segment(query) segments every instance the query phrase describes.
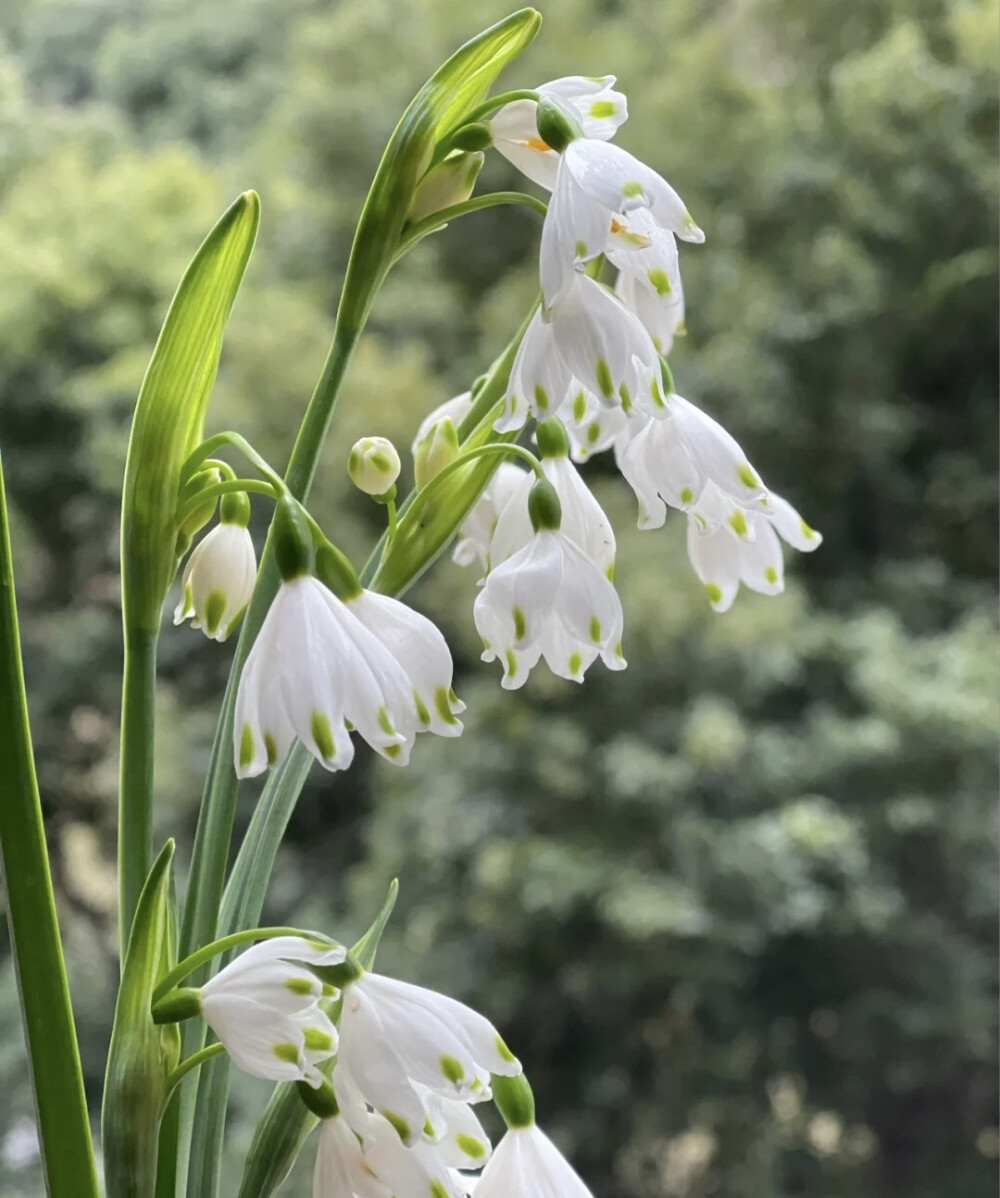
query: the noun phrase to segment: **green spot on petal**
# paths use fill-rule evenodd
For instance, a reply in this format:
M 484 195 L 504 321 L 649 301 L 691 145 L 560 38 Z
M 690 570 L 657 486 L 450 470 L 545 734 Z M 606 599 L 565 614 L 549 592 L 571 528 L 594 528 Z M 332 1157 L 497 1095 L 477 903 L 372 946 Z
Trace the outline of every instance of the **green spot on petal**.
M 609 100 L 599 100 L 592 103 L 590 109 L 590 115 L 596 119 L 604 119 L 609 118 L 615 115 L 616 110 L 614 102 Z
M 394 1111 L 384 1109 L 380 1112 L 386 1120 L 391 1124 L 403 1141 L 408 1141 L 411 1137 L 411 1129 L 408 1121 Z
M 394 759 L 400 756 L 403 747 L 398 744 L 391 744 L 384 747 L 383 752 L 386 757 L 390 759 Z
M 594 643 L 599 643 L 602 638 L 602 630 L 600 621 L 596 615 L 591 617 L 589 628 L 591 638 Z
M 215 633 L 221 623 L 226 607 L 226 597 L 221 591 L 213 590 L 210 594 L 206 603 L 203 625 L 206 631 L 211 634 Z
M 580 673 L 582 665 L 582 656 L 577 652 L 573 652 L 568 659 L 568 666 L 569 670 L 572 675 L 577 675 Z
M 721 588 L 715 584 L 710 582 L 704 585 L 710 601 L 714 604 L 718 604 L 722 600 L 723 596 Z
M 807 524 L 804 519 L 800 519 L 800 530 L 803 536 L 808 539 L 814 539 L 817 535 L 816 531 Z
M 247 767 L 253 761 L 255 749 L 253 733 L 249 723 L 244 723 L 241 733 L 239 752 L 239 766 L 243 768 Z
M 683 504 L 693 504 L 694 498 L 693 490 L 689 487 L 683 487 L 680 493 L 680 497 Z
M 470 1158 L 476 1160 L 482 1159 L 486 1154 L 486 1149 L 483 1142 L 474 1137 L 464 1133 L 459 1133 L 456 1137 L 456 1144 L 465 1155 Z
M 514 606 L 512 613 L 514 625 L 515 639 L 522 640 L 525 638 L 527 631 L 526 619 L 522 609 L 516 606 Z
M 588 426 L 586 436 L 589 443 L 594 444 L 598 441 L 601 431 L 600 423 L 596 421 Z
M 390 719 L 387 711 L 384 705 L 379 707 L 377 717 L 379 726 L 383 732 L 390 736 L 396 736 L 396 731 Z
M 774 585 L 778 583 L 778 574 L 776 569 L 772 566 L 768 566 L 765 571 L 765 579 L 769 584 Z
M 509 676 L 514 676 L 517 671 L 517 655 L 512 649 L 508 649 L 505 655 L 505 659 Z
M 658 269 L 647 272 L 647 277 L 650 283 L 661 297 L 671 293 L 672 287 L 666 271 Z
M 597 361 L 595 373 L 599 389 L 606 399 L 610 399 L 614 397 L 615 391 L 610 369 L 608 362 L 602 358 Z
M 627 181 L 622 186 L 622 195 L 627 198 L 635 198 L 644 195 L 644 189 L 642 184 L 637 181 Z
M 334 1043 L 332 1038 L 329 1034 L 314 1028 L 306 1028 L 304 1032 L 304 1041 L 305 1047 L 309 1052 L 329 1053 L 333 1052 Z
M 738 474 L 739 480 L 749 489 L 754 490 L 760 487 L 760 481 L 756 474 L 748 463 L 745 462 L 738 467 Z
M 582 423 L 586 413 L 586 398 L 583 392 L 579 392 L 574 398 L 572 408 L 574 418 L 577 423 Z
M 623 382 L 619 388 L 619 394 L 621 398 L 623 410 L 627 413 L 631 411 L 632 405 L 630 393 L 627 385 Z
M 430 1189 L 431 1198 L 450 1198 L 449 1192 L 440 1180 L 433 1180 Z
M 739 538 L 746 538 L 750 532 L 745 514 L 742 510 L 737 509 L 730 514 L 727 521 Z
M 329 720 L 322 712 L 314 711 L 311 716 L 310 725 L 311 735 L 321 755 L 327 760 L 333 760 L 336 756 L 336 747 Z
M 575 251 L 576 257 L 582 259 L 587 256 L 588 248 L 586 242 L 578 239 L 575 244 Z
M 436 687 L 434 698 L 435 708 L 439 716 L 445 723 L 453 725 L 458 723 L 457 719 L 451 711 L 449 691 L 443 686 Z
M 284 986 L 287 990 L 294 994 L 302 996 L 307 996 L 311 995 L 315 992 L 314 983 L 309 978 L 303 977 L 292 977 L 285 980 Z
M 461 1062 L 453 1056 L 445 1054 L 440 1057 L 440 1065 L 442 1073 L 447 1080 L 457 1085 L 462 1081 L 465 1076 L 465 1070 Z
M 275 766 L 277 759 L 277 745 L 274 737 L 270 732 L 265 732 L 264 737 L 264 741 L 268 765 Z
M 549 400 L 546 389 L 537 383 L 534 389 L 534 396 L 536 407 L 541 411 L 546 411 L 549 406 Z
M 299 1062 L 299 1051 L 297 1045 L 290 1043 L 277 1043 L 272 1048 L 273 1055 L 283 1062 L 298 1066 Z
M 414 700 L 418 718 L 425 727 L 431 723 L 431 715 L 426 705 L 420 695 L 414 690 Z

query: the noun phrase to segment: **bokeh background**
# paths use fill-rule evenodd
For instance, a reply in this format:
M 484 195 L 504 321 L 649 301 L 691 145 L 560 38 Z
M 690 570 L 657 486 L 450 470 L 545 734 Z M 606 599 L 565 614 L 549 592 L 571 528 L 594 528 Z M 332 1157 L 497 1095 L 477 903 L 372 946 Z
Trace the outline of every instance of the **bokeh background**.
M 501 693 L 496 666 L 480 666 L 471 615 L 475 577 L 442 561 L 412 596 L 449 634 L 470 712 L 461 742 L 422 742 L 405 772 L 362 754 L 347 776 L 314 775 L 298 808 L 270 891 L 268 922 L 300 921 L 349 939 L 365 927 L 393 875 L 403 893 L 381 954 L 382 968 L 463 996 L 491 1014 L 529 1067 L 543 1119 L 601 1198 L 987 1198 L 996 1180 L 996 731 L 997 4 L 985 0 L 547 0 L 542 35 L 504 83 L 616 71 L 634 114 L 617 140 L 668 175 L 708 233 L 707 245 L 683 250 L 689 332 L 671 356 L 680 389 L 732 429 L 768 480 L 826 535 L 821 552 L 795 561 L 782 599 L 743 593 L 727 617 L 713 615 L 685 560 L 682 517 L 657 533 L 635 531 L 635 500 L 606 460 L 587 473 L 618 527 L 629 670 L 611 677 L 595 666 L 582 689 L 536 674 L 520 694 Z M 11 493 L 32 717 L 89 1090 L 96 1114 L 114 994 L 114 806 L 120 646 L 116 539 L 119 494 L 130 411 L 168 299 L 197 243 L 237 191 L 252 185 L 263 197 L 262 235 L 231 323 L 209 428 L 238 427 L 281 465 L 325 354 L 353 225 L 386 137 L 410 94 L 453 47 L 508 8 L 491 0 L 8 0 L 0 6 L 0 434 Z M 538 224 L 521 210 L 469 217 L 416 251 L 384 290 L 343 398 L 312 506 L 330 533 L 360 558 L 378 530 L 378 514 L 344 484 L 346 448 L 363 432 L 409 440 L 423 412 L 468 385 L 506 340 L 533 294 Z M 190 847 L 211 730 L 232 649 L 171 628 L 163 636 L 157 826 Z M 10 957 L 0 966 L 0 1194 L 41 1193 Z M 232 1187 L 267 1086 L 236 1079 L 226 1180 Z M 517 185 L 503 161 L 490 162 L 486 182 Z M 308 1194 L 307 1167 L 286 1192 Z

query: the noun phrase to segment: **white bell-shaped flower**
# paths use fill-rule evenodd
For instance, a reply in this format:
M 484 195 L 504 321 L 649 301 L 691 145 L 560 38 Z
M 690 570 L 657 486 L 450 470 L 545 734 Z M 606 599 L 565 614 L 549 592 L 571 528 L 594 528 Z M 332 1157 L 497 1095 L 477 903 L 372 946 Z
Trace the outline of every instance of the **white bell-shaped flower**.
M 418 721 L 417 731 L 428 731 L 444 736 L 459 736 L 464 727 L 457 717 L 466 708 L 452 689 L 453 663 L 447 642 L 438 628 L 426 617 L 394 598 L 365 590 L 345 604 L 350 611 L 392 655 L 402 668 L 409 680 Z
M 275 1081 L 304 1080 L 317 1087 L 322 1079 L 316 1064 L 337 1053 L 337 1029 L 318 1004 L 324 993 L 323 985 L 304 962 L 320 965 L 338 965 L 346 958 L 341 946 L 324 946 L 303 938 L 288 936 L 263 941 L 244 951 L 203 986 L 199 995 L 201 1013 L 236 1065 L 253 1076 Z
M 659 390 L 659 359 L 651 338 L 637 317 L 608 290 L 581 272 L 574 272 L 572 282 L 549 322 L 540 311 L 535 314 L 518 349 L 512 368 L 503 412 L 494 427 L 500 432 L 521 428 L 530 415 L 540 420 L 564 415 L 564 407 L 582 389 L 607 406 L 654 412 L 664 402 Z
M 176 625 L 191 617 L 192 627 L 203 630 L 210 638 L 222 641 L 232 632 L 250 599 L 255 585 L 257 565 L 253 542 L 248 529 L 239 523 L 221 522 L 191 552 L 182 576 L 182 598 L 175 608 L 173 619 Z
M 667 396 L 665 413 L 652 418 L 639 414 L 629 421 L 625 431 L 615 443 L 616 460 L 620 470 L 635 493 L 639 504 L 639 528 L 658 528 L 665 522 L 666 504 L 686 511 L 700 501 L 706 487 L 710 482 L 743 506 L 765 510 L 768 492 L 738 443 L 717 421 L 678 394 Z
M 459 1100 L 446 1098 L 418 1086 L 417 1091 L 423 1096 L 428 1115 L 423 1131 L 442 1161 L 452 1169 L 476 1170 L 484 1166 L 493 1151 L 490 1140 L 469 1103 Z
M 774 595 L 784 590 L 783 554 L 779 537 L 800 551 L 811 552 L 821 544 L 822 536 L 809 526 L 784 499 L 772 492 L 768 496 L 767 514 L 758 510 L 743 510 L 710 484 L 701 502 L 689 512 L 687 542 L 689 558 L 696 574 L 704 585 L 712 607 L 721 614 L 730 608 L 742 584 L 762 594 Z
M 416 1143 L 432 1111 L 427 1093 L 463 1101 L 476 1101 L 489 1095 L 490 1074 L 514 1075 L 522 1069 L 488 1019 L 456 1000 L 425 988 L 367 972 L 344 988 L 337 1073 L 391 1123 L 406 1144 Z
M 347 769 L 355 752 L 346 723 L 352 724 L 372 748 L 400 766 L 407 762 L 418 722 L 411 680 L 391 652 L 362 622 L 313 575 L 301 575 L 282 584 L 247 659 L 237 693 L 234 729 L 234 751 L 238 777 L 253 776 L 282 761 L 296 735 L 326 769 Z
M 495 148 L 527 177 L 550 191 L 554 186 L 560 157 L 539 135 L 536 123 L 536 102 L 529 100 L 519 100 L 502 107 L 489 123 Z M 585 137 L 608 141 L 627 118 L 627 101 L 623 94 L 614 90 L 615 76 L 606 76 L 599 79 L 571 76 L 540 84 L 535 90 L 564 105 L 580 124 Z
M 500 514 L 527 475 L 525 471 L 511 462 L 503 461 L 497 468 L 483 492 L 469 512 L 460 528 L 457 542 L 452 556 L 455 563 L 464 566 L 477 562 L 486 572 L 489 568 L 489 550 L 495 528 Z
M 360 1118 L 356 1114 L 350 1119 L 341 1114 L 322 1119 L 313 1182 L 313 1198 L 422 1198 L 460 1198 L 464 1191 L 437 1150 L 425 1141 L 417 1141 L 411 1148 L 404 1145 L 390 1123 L 380 1115 L 365 1111 Z
M 675 337 L 685 334 L 685 309 L 683 288 L 679 275 L 673 283 L 673 290 L 668 294 L 661 295 L 648 288 L 635 276 L 621 271 L 615 283 L 615 293 L 627 308 L 636 315 L 649 334 L 658 352 L 665 357 L 671 353 Z
M 582 464 L 593 455 L 611 448 L 626 431 L 629 425 L 629 416 L 620 408 L 610 408 L 601 403 L 580 385 L 569 404 L 565 405 L 560 417 L 566 429 L 569 440 L 571 460 Z
M 591 1192 L 559 1150 L 536 1124 L 525 1127 L 510 1128 L 501 1140 L 475 1186 L 475 1198 L 517 1198 L 528 1195 L 543 1195 L 547 1198 L 592 1198 Z
M 609 669 L 623 669 L 626 663 L 621 652 L 623 617 L 620 600 L 608 579 L 580 547 L 558 528 L 541 528 L 526 546 L 491 571 L 474 605 L 474 620 L 484 644 L 483 661 L 501 660 L 504 666 L 503 688 L 520 688 L 542 655 L 555 675 L 581 682 L 584 674 L 599 654 Z
M 616 545 L 612 525 L 578 471 L 567 455 L 568 442 L 562 429 L 563 452 L 542 456 L 541 465 L 547 479 L 552 483 L 561 505 L 561 532 L 580 548 L 609 579 L 613 573 Z M 499 516 L 490 546 L 490 566 L 494 569 L 529 544 L 535 534 L 529 512 L 529 497 L 535 480 L 531 474 L 525 473 L 518 488 Z M 543 425 L 539 427 L 539 439 L 551 425 Z

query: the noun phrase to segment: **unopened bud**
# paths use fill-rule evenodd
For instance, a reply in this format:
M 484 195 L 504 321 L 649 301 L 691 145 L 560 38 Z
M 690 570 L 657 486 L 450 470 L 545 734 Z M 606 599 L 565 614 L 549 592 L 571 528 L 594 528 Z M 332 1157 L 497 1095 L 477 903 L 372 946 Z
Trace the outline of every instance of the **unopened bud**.
M 214 516 L 218 501 L 217 497 L 212 497 L 190 514 L 179 527 L 176 548 L 176 552 L 179 557 L 187 551 L 194 537 Z M 213 467 L 198 473 L 189 485 L 192 495 L 221 482 L 221 473 L 217 468 Z
M 421 489 L 447 466 L 456 459 L 459 453 L 459 439 L 455 424 L 449 416 L 445 416 L 433 424 L 416 446 L 414 461 L 415 480 L 417 488 Z
M 560 500 L 554 486 L 546 479 L 538 479 L 531 488 L 528 499 L 529 514 L 533 528 L 536 532 L 560 529 L 562 513 Z
M 348 460 L 348 472 L 353 483 L 365 493 L 375 497 L 384 496 L 394 485 L 401 469 L 400 458 L 392 442 L 382 437 L 365 437 L 356 442 L 350 452 Z
M 489 125 L 485 123 L 472 123 L 462 127 L 453 134 L 450 139 L 450 144 L 455 150 L 472 151 L 481 151 L 490 148 L 493 144 L 493 137 Z
M 463 203 L 471 195 L 485 156 L 481 152 L 452 154 L 428 172 L 416 189 L 409 209 L 408 218 L 411 222 L 417 222 L 455 204 Z

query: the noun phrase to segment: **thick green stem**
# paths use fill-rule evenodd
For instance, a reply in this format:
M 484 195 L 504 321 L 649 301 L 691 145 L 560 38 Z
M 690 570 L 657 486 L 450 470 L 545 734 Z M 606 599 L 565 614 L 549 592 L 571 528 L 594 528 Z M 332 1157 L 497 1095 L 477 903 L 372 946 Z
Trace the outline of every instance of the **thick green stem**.
M 12 953 L 16 971 L 36 1105 L 40 1143 L 49 1198 L 97 1198 L 98 1190 L 78 1046 L 60 938 L 33 757 L 21 659 L 11 551 L 2 470 L 0 466 L 0 757 L 4 771 L 3 799 L 0 803 L 0 843 Z
M 150 868 L 152 857 L 152 812 L 153 798 L 156 659 L 157 631 L 126 627 L 124 635 L 124 665 L 121 722 L 118 850 L 119 874 L 119 912 L 120 954 L 123 961 L 138 900 Z

